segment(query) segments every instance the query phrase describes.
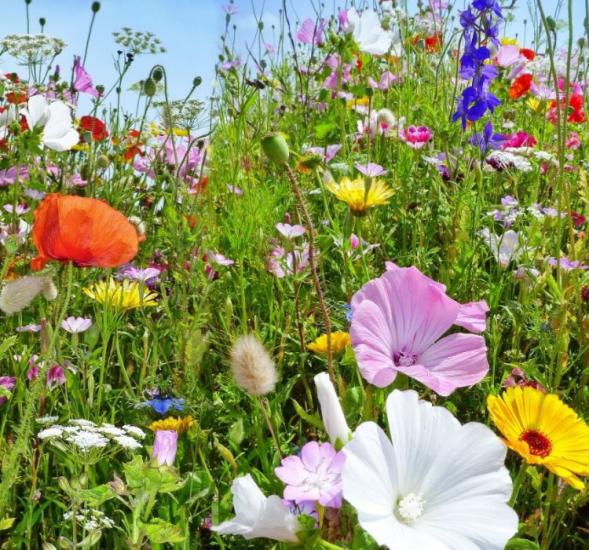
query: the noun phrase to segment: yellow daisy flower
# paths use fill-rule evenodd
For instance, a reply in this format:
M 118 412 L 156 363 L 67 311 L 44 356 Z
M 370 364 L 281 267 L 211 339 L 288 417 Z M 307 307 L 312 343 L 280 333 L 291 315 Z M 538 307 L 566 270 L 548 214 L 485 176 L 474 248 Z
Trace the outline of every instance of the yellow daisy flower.
M 354 214 L 360 215 L 364 214 L 371 208 L 375 206 L 386 204 L 388 200 L 395 192 L 390 188 L 381 180 L 373 179 L 367 194 L 366 187 L 364 178 L 358 178 L 354 180 L 344 177 L 339 183 L 333 182 L 326 183 L 326 188 L 338 198 L 347 204 Z
M 135 281 L 126 280 L 119 282 L 111 278 L 109 281 L 101 281 L 90 287 L 83 289 L 85 294 L 99 303 L 103 304 L 107 304 L 114 309 L 125 311 L 136 308 L 147 306 L 157 306 L 156 298 L 158 294 L 149 290 Z
M 331 332 L 331 347 L 333 353 L 337 353 L 345 349 L 351 343 L 349 334 L 347 332 L 339 331 Z M 319 354 L 326 354 L 328 350 L 327 347 L 327 333 L 320 336 L 313 342 L 307 345 L 308 349 Z
M 489 396 L 487 402 L 491 418 L 502 433 L 508 446 L 522 456 L 528 463 L 542 465 L 577 489 L 582 490 L 585 484 L 577 476 L 589 476 L 589 426 L 576 414 L 574 410 L 561 401 L 557 395 L 544 393 L 531 387 L 513 387 L 506 390 L 500 397 Z
M 163 430 L 171 430 L 175 431 L 179 433 L 186 432 L 194 422 L 193 418 L 189 416 L 180 418 L 170 417 L 152 422 L 149 427 L 152 431 Z
M 367 96 L 362 96 L 364 97 L 350 99 L 346 101 L 347 108 L 351 109 L 360 106 L 368 107 L 370 103 L 370 98 Z

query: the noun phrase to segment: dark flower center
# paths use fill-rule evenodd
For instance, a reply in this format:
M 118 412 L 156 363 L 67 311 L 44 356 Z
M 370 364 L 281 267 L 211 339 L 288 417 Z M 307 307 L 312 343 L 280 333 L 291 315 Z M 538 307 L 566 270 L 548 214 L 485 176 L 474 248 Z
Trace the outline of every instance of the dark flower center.
M 538 431 L 534 430 L 528 430 L 521 435 L 520 439 L 528 444 L 530 453 L 536 456 L 545 457 L 549 455 L 552 449 L 552 443 L 545 435 Z
M 394 363 L 398 366 L 405 367 L 414 365 L 417 361 L 418 355 L 413 353 L 405 351 L 394 352 L 393 357 Z

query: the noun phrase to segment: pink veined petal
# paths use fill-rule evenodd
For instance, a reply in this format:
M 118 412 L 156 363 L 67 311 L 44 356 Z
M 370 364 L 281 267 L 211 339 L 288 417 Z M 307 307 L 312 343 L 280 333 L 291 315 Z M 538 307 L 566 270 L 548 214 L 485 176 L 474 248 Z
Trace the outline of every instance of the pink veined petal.
M 459 305 L 458 315 L 454 324 L 472 332 L 480 333 L 486 329 L 486 316 L 489 309 L 487 302 L 483 300 L 481 301 L 468 303 Z
M 393 262 L 391 261 L 386 261 L 385 263 L 385 267 L 387 271 L 392 271 L 406 269 L 399 266 Z M 427 278 L 430 283 L 436 286 L 441 290 L 446 293 L 446 287 L 445 285 L 434 280 L 422 274 L 423 276 Z
M 301 460 L 305 468 L 312 471 L 316 470 L 321 461 L 322 456 L 319 443 L 315 441 L 311 441 L 303 446 L 301 453 Z
M 307 472 L 305 469 L 301 460 L 298 456 L 290 456 L 283 459 L 280 467 L 275 468 L 275 473 L 278 478 L 285 483 L 291 485 L 296 485 L 303 482 L 307 476 Z
M 391 383 L 396 376 L 395 367 L 392 357 L 394 350 L 392 337 L 389 326 L 381 309 L 374 303 L 369 300 L 360 304 L 354 312 L 353 321 L 350 330 L 351 341 L 360 370 L 366 380 L 380 387 L 384 387 Z
M 448 395 L 457 388 L 470 386 L 480 381 L 487 373 L 489 369 L 487 358 L 487 350 L 484 338 L 477 335 L 456 333 L 443 338 L 434 344 L 419 357 L 419 361 L 427 373 L 417 369 L 411 371 L 416 365 L 403 369 L 408 375 L 417 379 L 441 395 Z

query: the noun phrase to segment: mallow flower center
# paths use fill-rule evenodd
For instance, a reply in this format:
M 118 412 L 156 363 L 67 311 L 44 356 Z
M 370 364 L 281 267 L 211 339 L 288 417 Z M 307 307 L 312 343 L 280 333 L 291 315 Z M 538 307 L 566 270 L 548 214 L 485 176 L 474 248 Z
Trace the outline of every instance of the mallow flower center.
M 399 499 L 397 506 L 398 514 L 402 520 L 408 523 L 412 522 L 419 518 L 423 514 L 425 503 L 424 499 L 420 496 L 414 493 L 410 493 L 404 497 Z
M 403 350 L 393 353 L 393 360 L 396 366 L 405 367 L 414 365 L 417 361 L 418 355 L 408 351 Z

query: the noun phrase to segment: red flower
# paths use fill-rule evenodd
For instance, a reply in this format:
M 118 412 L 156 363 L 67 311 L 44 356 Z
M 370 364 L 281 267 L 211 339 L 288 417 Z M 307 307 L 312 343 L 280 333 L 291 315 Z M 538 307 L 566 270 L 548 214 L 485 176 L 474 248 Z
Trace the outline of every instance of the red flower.
M 12 92 L 8 92 L 6 95 L 6 101 L 11 104 L 16 104 L 14 105 L 25 103 L 27 100 L 27 96 L 25 92 L 17 92 L 19 93 Z
M 425 38 L 425 51 L 429 53 L 434 53 L 440 51 L 442 46 L 442 33 L 434 33 L 434 34 Z
M 82 133 L 91 133 L 93 141 L 104 141 L 109 135 L 105 124 L 100 119 L 90 116 L 81 116 L 80 123 L 79 127 Z
M 525 48 L 521 48 L 523 49 L 520 49 L 520 54 L 530 61 L 533 61 L 535 58 L 535 53 L 533 50 Z
M 532 82 L 533 76 L 527 73 L 520 76 L 514 80 L 509 89 L 509 96 L 513 99 L 518 99 L 525 95 L 530 89 Z
M 582 215 L 576 212 L 577 211 L 571 211 L 571 216 L 574 226 L 578 228 L 584 224 L 586 220 L 586 218 Z

